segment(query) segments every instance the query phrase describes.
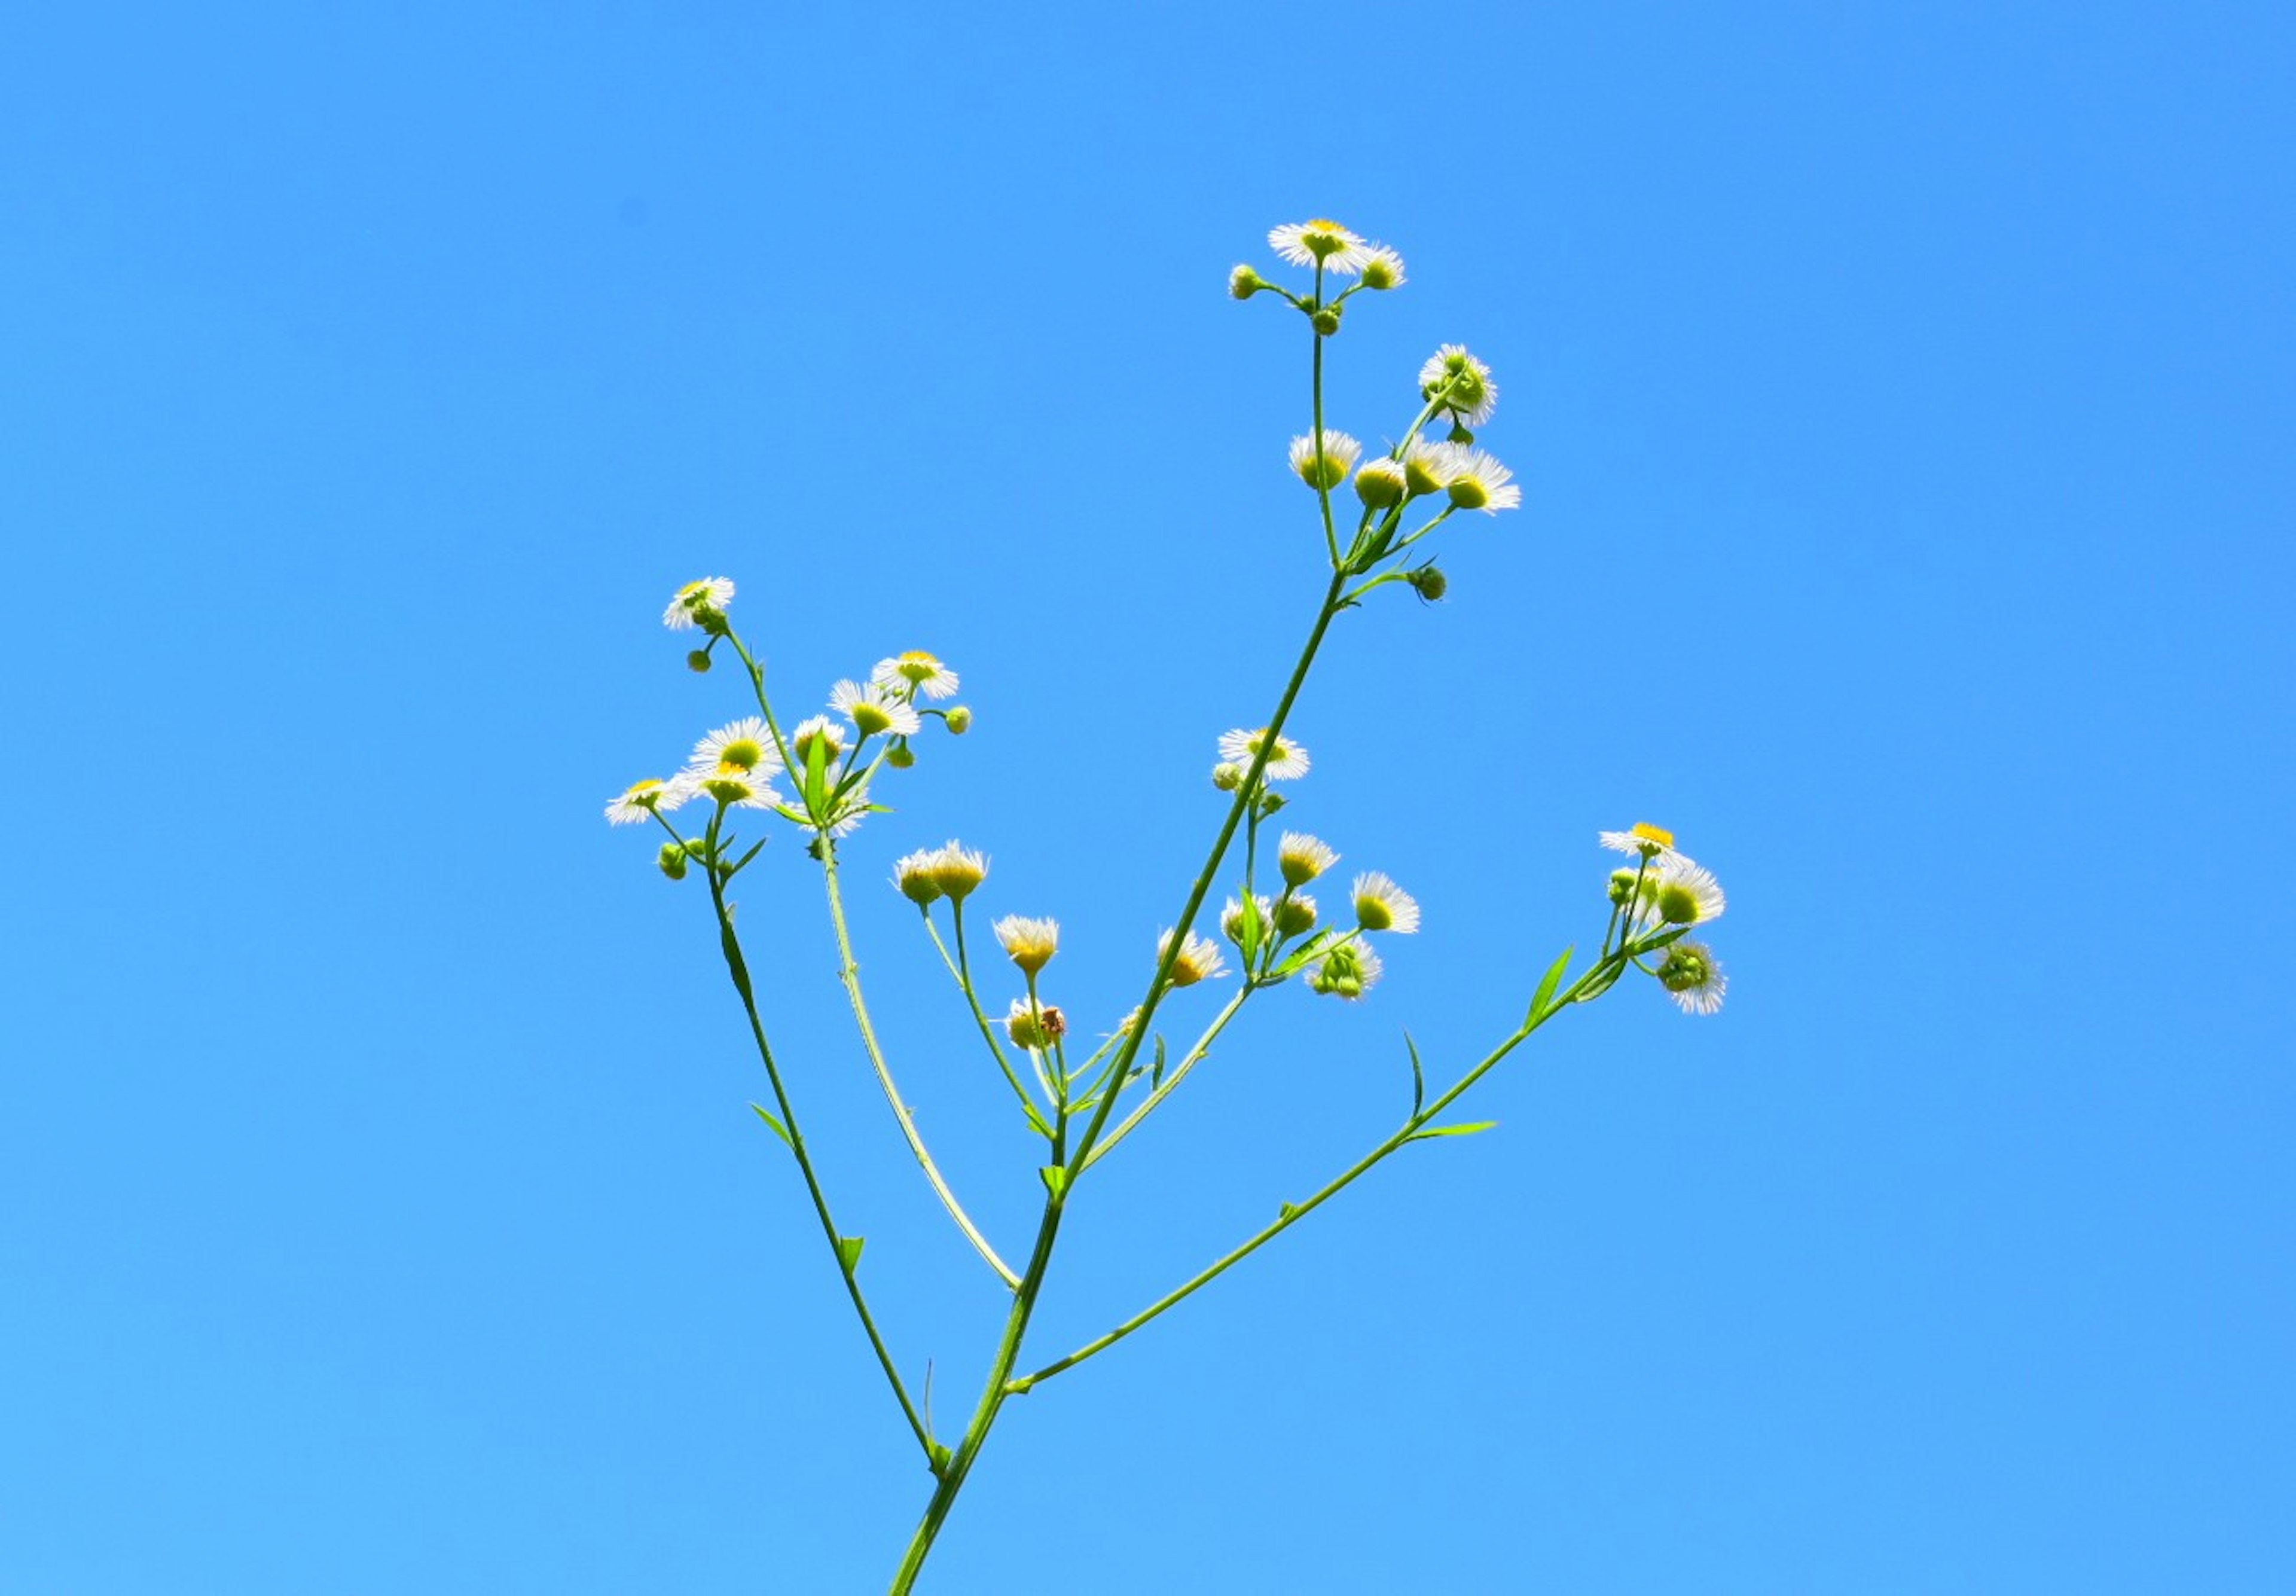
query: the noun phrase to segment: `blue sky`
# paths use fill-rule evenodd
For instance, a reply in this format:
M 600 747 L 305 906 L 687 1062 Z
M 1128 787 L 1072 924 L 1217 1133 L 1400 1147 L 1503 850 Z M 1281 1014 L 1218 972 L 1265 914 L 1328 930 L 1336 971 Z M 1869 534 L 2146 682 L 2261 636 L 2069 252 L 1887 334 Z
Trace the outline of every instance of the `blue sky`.
M 852 1326 L 786 1160 L 745 1106 L 761 1093 L 695 881 L 673 889 L 597 806 L 739 710 L 734 681 L 691 677 L 655 617 L 679 582 L 721 571 L 791 713 L 888 652 L 925 646 L 963 671 L 975 732 L 935 745 L 847 851 L 865 968 L 897 1063 L 954 1181 L 1010 1253 L 1034 1222 L 1033 1157 L 888 875 L 895 856 L 958 835 L 994 856 L 983 907 L 1062 917 L 1061 997 L 1095 1031 L 1125 1009 L 1218 815 L 1203 777 L 1218 731 L 1262 721 L 1320 591 L 1318 532 L 1282 450 L 1305 423 L 1306 344 L 1290 313 L 1221 292 L 1274 223 L 1332 214 L 1401 249 L 1412 283 L 1356 310 L 1332 348 L 1332 425 L 1391 436 L 1437 342 L 1472 344 L 1505 392 L 1485 440 L 1518 472 L 1524 509 L 1444 531 L 1445 604 L 1395 594 L 1343 619 L 1292 724 L 1317 757 L 1292 814 L 1418 894 L 1428 925 L 1359 1007 L 1277 992 L 1078 1199 L 1030 1349 L 1053 1357 L 1158 1296 L 1378 1140 L 1408 1101 L 1402 1029 L 1448 1074 L 1506 1031 L 1552 953 L 1600 935 L 1598 827 L 1659 820 L 1729 885 L 1725 1013 L 1687 1021 L 1643 983 L 1563 1017 L 1468 1100 L 1498 1131 L 1413 1148 L 1200 1299 L 1007 1410 L 924 1588 L 993 1594 L 1063 1571 L 1097 1592 L 2276 1591 L 2295 1583 L 2289 991 L 2268 915 L 2292 858 L 2292 40 L 2277 8 L 2099 6 L 824 9 L 76 7 L 17 23 L 0 70 L 0 265 L 7 766 L 30 812 L 8 893 L 0 1031 L 13 1109 L 0 1126 L 0 1588 L 43 1592 L 876 1591 L 930 1485 Z M 953 1426 L 987 1366 L 1001 1297 L 907 1166 L 842 1016 L 816 880 L 784 837 L 741 890 L 777 1035 L 891 1341 Z

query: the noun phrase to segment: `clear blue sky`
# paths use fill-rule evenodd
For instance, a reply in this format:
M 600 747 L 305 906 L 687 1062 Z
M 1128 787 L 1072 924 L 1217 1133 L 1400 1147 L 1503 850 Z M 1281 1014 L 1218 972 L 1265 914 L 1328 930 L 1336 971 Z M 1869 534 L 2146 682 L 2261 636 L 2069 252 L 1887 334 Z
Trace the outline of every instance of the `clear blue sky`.
M 1402 1027 L 1447 1072 L 1511 1025 L 1546 958 L 1599 932 L 1597 827 L 1659 820 L 1727 883 L 1728 1008 L 1696 1023 L 1642 983 L 1560 1021 L 1472 1098 L 1497 1132 L 1413 1148 L 1204 1297 L 1010 1409 L 932 1566 L 931 1591 L 1159 1592 L 2276 1591 L 2296 1588 L 2290 977 L 2275 908 L 2291 875 L 2296 37 L 2284 7 L 2101 5 L 1004 8 L 69 6 L 18 20 L 0 62 L 4 760 L 22 819 L 0 930 L 0 1590 L 35 1594 L 880 1591 L 928 1489 L 773 1139 L 702 905 L 597 806 L 738 709 L 734 681 L 688 676 L 655 617 L 677 583 L 726 572 L 787 703 L 909 646 L 960 669 L 978 729 L 930 755 L 849 849 L 866 974 L 931 1136 L 986 1224 L 1018 1251 L 1040 1195 L 1029 1150 L 887 874 L 897 854 L 960 835 L 995 856 L 986 907 L 1062 918 L 1062 995 L 1092 1031 L 1122 1010 L 1218 812 L 1202 777 L 1218 731 L 1260 722 L 1320 589 L 1318 534 L 1282 457 L 1307 391 L 1297 317 L 1221 292 L 1273 223 L 1332 214 L 1403 250 L 1412 284 L 1355 314 L 1332 348 L 1332 425 L 1384 437 L 1433 345 L 1464 339 L 1493 363 L 1506 397 L 1486 438 L 1526 485 L 1522 511 L 1444 535 L 1453 597 L 1348 616 L 1294 724 L 1316 756 L 1300 819 L 1418 894 L 1428 925 L 1360 1007 L 1278 993 L 1080 1199 L 1033 1345 L 1050 1357 L 1136 1309 L 1356 1156 L 1407 1101 Z M 906 1165 L 840 1015 L 816 882 L 779 843 L 742 891 L 784 1047 L 896 1349 L 953 1424 L 985 1369 L 1001 1297 Z

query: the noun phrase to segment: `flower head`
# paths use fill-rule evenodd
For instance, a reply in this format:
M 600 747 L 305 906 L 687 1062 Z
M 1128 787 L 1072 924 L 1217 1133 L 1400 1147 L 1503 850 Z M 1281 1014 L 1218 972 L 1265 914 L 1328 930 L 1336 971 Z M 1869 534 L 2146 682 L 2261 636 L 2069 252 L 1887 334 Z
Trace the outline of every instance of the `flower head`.
M 1232 269 L 1228 282 L 1228 292 L 1232 297 L 1240 300 L 1247 300 L 1256 293 L 1270 287 L 1250 266 L 1240 263 Z
M 958 675 L 926 651 L 911 651 L 879 662 L 872 672 L 873 681 L 898 691 L 905 689 L 910 698 L 921 692 L 925 697 L 939 700 L 952 696 L 960 689 Z
M 1420 910 L 1415 900 L 1382 872 L 1368 872 L 1357 876 L 1351 891 L 1358 925 L 1367 931 L 1389 931 L 1407 934 L 1419 930 Z
M 1066 1025 L 1062 1011 L 1054 1007 L 1035 1003 L 1024 997 L 1012 1001 L 1005 1024 L 1008 1035 L 1016 1046 L 1037 1049 L 1048 1048 L 1065 1034 Z
M 1709 947 L 1685 940 L 1670 944 L 1656 974 L 1661 984 L 1685 1013 L 1709 1016 L 1720 1009 L 1728 981 Z
M 1447 445 L 1414 440 L 1406 448 L 1401 460 L 1408 495 L 1415 498 L 1439 492 L 1447 486 L 1456 469 L 1453 448 Z
M 1279 868 L 1286 884 L 1296 888 L 1314 880 L 1337 861 L 1340 856 L 1329 845 L 1312 835 L 1287 831 L 1281 835 L 1278 851 Z
M 1319 960 L 1308 976 L 1308 987 L 1317 994 L 1336 996 L 1349 1000 L 1358 1000 L 1380 980 L 1384 964 L 1373 948 L 1361 941 L 1348 941 L 1335 945 Z
M 1281 258 L 1296 266 L 1313 266 L 1320 262 L 1326 270 L 1337 275 L 1355 275 L 1370 259 L 1370 251 L 1361 237 L 1339 223 L 1326 219 L 1315 219 L 1304 223 L 1283 225 L 1272 229 L 1267 242 Z
M 1490 377 L 1489 367 L 1461 345 L 1445 344 L 1423 364 L 1418 376 L 1423 399 L 1432 400 L 1444 394 L 1443 407 L 1466 426 L 1478 427 L 1486 423 L 1496 408 L 1499 389 Z
M 848 717 L 864 738 L 888 731 L 905 736 L 915 734 L 921 724 L 917 712 L 893 689 L 876 680 L 865 684 L 846 679 L 833 685 L 830 700 L 831 709 Z
M 1669 925 L 1686 926 L 1703 924 L 1720 917 L 1727 904 L 1725 893 L 1712 872 L 1677 853 L 1668 857 L 1658 868 L 1654 879 L 1646 879 L 1645 887 L 1660 919 Z
M 844 751 L 846 737 L 843 728 L 825 716 L 814 716 L 803 720 L 793 730 L 789 738 L 791 755 L 800 765 L 808 762 L 816 745 L 824 745 L 823 759 L 824 765 L 837 758 Z
M 1448 452 L 1448 467 L 1444 488 L 1454 506 L 1464 509 L 1480 509 L 1489 514 L 1521 506 L 1521 489 L 1512 483 L 1512 471 L 1484 449 L 1455 444 L 1437 445 Z
M 1356 473 L 1354 486 L 1359 499 L 1367 506 L 1374 510 L 1390 508 L 1404 502 L 1411 495 L 1406 467 L 1399 461 L 1382 456 L 1363 465 Z
M 1032 976 L 1048 964 L 1058 950 L 1059 923 L 1052 918 L 1034 918 L 1010 915 L 996 922 L 992 930 L 1013 963 Z
M 1403 259 L 1396 251 L 1383 244 L 1373 244 L 1368 249 L 1361 269 L 1365 287 L 1378 291 L 1390 290 L 1402 285 L 1407 281 Z
M 1671 852 L 1674 838 L 1672 832 L 1647 823 L 1638 822 L 1626 831 L 1603 831 L 1598 834 L 1598 840 L 1604 849 L 1652 860 Z
M 696 776 L 721 771 L 751 774 L 767 780 L 783 769 L 783 761 L 770 728 L 760 717 L 750 716 L 715 730 L 696 744 L 687 763 L 687 771 Z
M 1172 961 L 1169 983 L 1176 988 L 1189 986 L 1206 979 L 1220 976 L 1226 971 L 1218 945 L 1201 934 L 1190 930 Z M 1171 947 L 1173 933 L 1168 928 L 1160 937 L 1157 950 L 1160 961 Z
M 931 854 L 924 868 L 932 882 L 951 900 L 959 903 L 984 881 L 988 867 L 988 858 L 981 851 L 966 850 L 960 843 L 953 839 Z
M 1219 740 L 1219 751 L 1223 761 L 1244 767 L 1267 746 L 1268 753 L 1262 775 L 1269 780 L 1294 779 L 1304 776 L 1311 767 L 1308 752 L 1302 745 L 1280 736 L 1271 737 L 1266 728 L 1254 731 L 1235 729 L 1223 734 Z
M 663 613 L 663 623 L 672 629 L 691 629 L 701 624 L 705 614 L 721 616 L 735 595 L 735 583 L 729 578 L 710 577 L 689 583 L 678 589 Z
M 676 779 L 691 792 L 705 795 L 725 807 L 770 809 L 777 807 L 782 799 L 763 775 L 727 767 L 709 770 L 688 769 Z
M 922 909 L 944 895 L 942 886 L 932 877 L 931 866 L 937 856 L 934 851 L 927 850 L 905 855 L 896 862 L 894 884 L 902 895 Z
M 1288 452 L 1292 468 L 1310 488 L 1329 489 L 1344 481 L 1360 457 L 1362 445 L 1349 434 L 1327 428 L 1322 431 L 1322 459 L 1318 462 L 1316 438 L 1312 435 L 1294 437 Z
M 1231 896 L 1226 901 L 1220 918 L 1221 933 L 1231 942 L 1241 947 L 1242 942 L 1243 912 L 1242 901 Z M 1273 922 L 1275 908 L 1272 901 L 1266 894 L 1253 894 L 1253 901 L 1263 940 Z
M 641 823 L 658 812 L 675 810 L 690 797 L 692 790 L 680 783 L 648 777 L 635 784 L 604 807 L 604 817 L 614 825 Z
M 1294 892 L 1280 899 L 1275 906 L 1274 917 L 1276 928 L 1281 936 L 1289 937 L 1301 934 L 1315 927 L 1318 912 L 1316 901 L 1311 895 Z

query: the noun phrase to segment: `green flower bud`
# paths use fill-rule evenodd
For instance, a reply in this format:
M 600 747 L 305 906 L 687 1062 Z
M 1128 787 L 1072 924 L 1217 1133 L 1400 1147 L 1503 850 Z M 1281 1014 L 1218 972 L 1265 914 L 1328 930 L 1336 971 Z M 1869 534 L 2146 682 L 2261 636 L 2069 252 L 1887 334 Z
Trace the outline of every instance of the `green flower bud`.
M 964 735 L 972 724 L 973 713 L 966 705 L 957 705 L 946 712 L 945 723 L 951 735 Z
M 1244 766 L 1235 763 L 1223 762 L 1217 765 L 1212 773 L 1212 783 L 1217 789 L 1223 792 L 1234 792 L 1241 784 L 1244 772 Z
M 1245 300 L 1271 285 L 1263 280 L 1250 266 L 1240 264 L 1232 270 L 1228 282 L 1228 291 L 1232 297 L 1239 300 Z
M 1608 899 L 1612 905 L 1622 908 L 1631 903 L 1636 894 L 1637 880 L 1641 873 L 1632 868 L 1622 868 L 1612 871 L 1608 882 Z
M 712 668 L 712 660 L 709 652 L 704 648 L 689 652 L 685 658 L 685 662 L 689 670 L 696 673 L 706 673 Z
M 1258 810 L 1263 818 L 1274 815 L 1285 806 L 1287 801 L 1282 794 L 1272 789 L 1263 788 L 1257 796 Z
M 886 755 L 887 763 L 896 769 L 908 769 L 914 766 L 916 758 L 905 739 L 901 739 L 890 745 Z
M 1317 919 L 1317 909 L 1312 898 L 1293 896 L 1283 900 L 1275 906 L 1273 918 L 1277 930 L 1284 937 L 1300 935 L 1313 928 Z
M 1475 440 L 1473 433 L 1464 424 L 1455 421 L 1447 435 L 1448 441 L 1462 445 L 1472 445 Z
M 1447 591 L 1447 577 L 1432 564 L 1412 569 L 1405 578 L 1423 601 L 1431 603 L 1441 600 Z
M 684 879 L 687 873 L 685 849 L 676 843 L 666 843 L 661 846 L 658 858 L 658 867 L 665 876 L 673 881 Z
M 1311 321 L 1316 333 L 1326 337 L 1333 335 L 1340 328 L 1343 307 L 1335 304 L 1320 307 L 1311 314 Z

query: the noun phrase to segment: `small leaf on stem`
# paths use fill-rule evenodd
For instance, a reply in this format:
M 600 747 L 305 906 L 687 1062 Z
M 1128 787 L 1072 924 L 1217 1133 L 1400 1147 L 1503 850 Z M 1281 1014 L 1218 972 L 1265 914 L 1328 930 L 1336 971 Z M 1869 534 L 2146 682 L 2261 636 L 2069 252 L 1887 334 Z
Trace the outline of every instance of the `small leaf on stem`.
M 1566 949 L 1547 970 L 1535 992 L 1526 1014 L 1526 1024 L 1534 1024 L 1544 1017 L 1549 1002 L 1567 971 L 1576 945 Z
M 1430 1127 L 1414 1132 L 1407 1140 L 1474 1134 L 1495 1127 L 1499 1122 L 1487 1121 Z
M 836 1246 L 844 1272 L 850 1276 L 856 1271 L 865 1244 L 865 1238 L 858 1236 L 840 1237 Z
M 787 1145 L 794 1147 L 791 1133 L 779 1119 L 758 1105 L 753 1103 L 750 1105 L 760 1119 Z

